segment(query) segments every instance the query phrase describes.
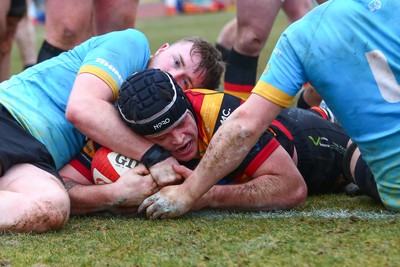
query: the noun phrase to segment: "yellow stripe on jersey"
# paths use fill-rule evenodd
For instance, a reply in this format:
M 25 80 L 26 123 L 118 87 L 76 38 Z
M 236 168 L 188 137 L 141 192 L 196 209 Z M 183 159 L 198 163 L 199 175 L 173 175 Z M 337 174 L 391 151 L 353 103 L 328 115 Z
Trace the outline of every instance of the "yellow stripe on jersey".
M 84 146 L 83 149 L 84 154 L 85 154 L 91 158 L 91 160 L 94 156 L 96 152 L 96 151 L 93 140 L 90 139 Z
M 109 86 L 112 91 L 114 99 L 112 100 L 116 101 L 118 97 L 119 93 L 119 89 L 118 85 L 111 75 L 110 75 L 99 67 L 87 65 L 80 68 L 78 74 L 83 73 L 89 73 L 94 75 L 98 77 L 102 80 Z
M 232 91 L 225 89 L 224 92 L 227 93 L 231 94 L 231 95 L 235 96 L 244 100 L 247 100 L 249 98 L 250 94 L 251 93 L 245 92 L 240 92 Z
M 206 142 L 209 143 L 212 137 L 218 117 L 224 95 L 222 93 L 205 89 L 196 89 L 195 91 L 199 92 L 204 93 L 204 99 L 201 107 L 200 114 L 203 121 L 203 133 L 205 133 L 207 138 Z
M 252 92 L 261 96 L 280 106 L 285 107 L 289 107 L 293 98 L 294 97 L 290 95 L 283 92 L 277 88 L 261 80 L 259 80 L 256 85 Z

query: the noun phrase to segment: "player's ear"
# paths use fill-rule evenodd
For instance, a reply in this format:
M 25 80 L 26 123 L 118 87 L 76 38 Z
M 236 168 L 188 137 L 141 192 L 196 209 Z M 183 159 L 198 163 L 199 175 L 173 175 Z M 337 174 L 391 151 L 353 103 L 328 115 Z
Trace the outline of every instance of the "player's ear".
M 155 56 L 156 55 L 161 52 L 167 49 L 170 45 L 169 43 L 165 43 L 155 52 Z

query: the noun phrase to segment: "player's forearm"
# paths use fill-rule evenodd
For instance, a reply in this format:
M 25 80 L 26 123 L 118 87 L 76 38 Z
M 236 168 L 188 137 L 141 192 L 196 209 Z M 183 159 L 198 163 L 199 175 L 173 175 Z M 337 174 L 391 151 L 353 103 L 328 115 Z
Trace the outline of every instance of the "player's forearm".
M 118 197 L 114 192 L 112 184 L 100 185 L 81 185 L 77 184 L 73 186 L 68 191 L 71 203 L 71 215 L 83 215 L 96 212 L 108 210 L 123 204 L 125 200 Z
M 117 152 L 134 159 L 140 160 L 143 155 L 153 144 L 144 138 L 136 134 L 126 126 L 112 103 L 113 97 L 111 89 L 101 80 L 95 76 L 87 73 L 82 73 L 77 76 L 66 110 L 66 119 L 73 124 L 81 133 L 99 143 Z
M 263 131 L 264 125 L 251 119 L 252 115 L 243 108 L 244 104 L 238 108 L 224 123 L 214 135 L 203 158 L 197 167 L 183 184 L 183 192 L 187 192 L 197 199 L 207 192 L 216 183 L 235 169 L 243 160 L 250 150 L 254 145 Z
M 154 144 L 143 137 L 136 134 L 124 124 L 115 109 L 107 103 L 98 109 L 96 119 L 90 122 L 88 121 L 82 121 L 77 127 L 81 126 L 84 133 L 95 141 L 117 152 L 137 160 L 140 160 L 145 152 Z M 99 107 L 100 105 L 95 106 Z
M 282 181 L 282 177 L 273 176 L 268 177 L 264 177 L 262 181 L 254 181 L 254 180 L 244 184 L 230 185 L 218 185 L 214 186 L 195 204 L 194 209 L 208 208 L 237 210 L 256 211 L 262 211 L 285 210 L 290 209 L 303 204 L 306 196 L 306 191 L 301 187 L 295 187 L 290 185 L 286 186 Z

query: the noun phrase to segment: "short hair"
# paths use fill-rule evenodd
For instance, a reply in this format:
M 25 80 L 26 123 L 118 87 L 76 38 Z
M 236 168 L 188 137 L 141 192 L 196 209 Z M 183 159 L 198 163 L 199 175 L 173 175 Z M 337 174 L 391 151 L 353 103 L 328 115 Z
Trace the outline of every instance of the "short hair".
M 177 41 L 177 42 L 189 42 L 194 43 L 190 51 L 190 55 L 199 54 L 201 58 L 201 60 L 199 64 L 195 70 L 196 73 L 199 72 L 202 74 L 204 73 L 204 80 L 202 83 L 202 87 L 209 89 L 217 89 L 220 84 L 222 75 L 225 70 L 225 62 L 223 61 L 221 52 L 214 46 L 210 43 L 201 37 L 195 36 L 186 37 Z

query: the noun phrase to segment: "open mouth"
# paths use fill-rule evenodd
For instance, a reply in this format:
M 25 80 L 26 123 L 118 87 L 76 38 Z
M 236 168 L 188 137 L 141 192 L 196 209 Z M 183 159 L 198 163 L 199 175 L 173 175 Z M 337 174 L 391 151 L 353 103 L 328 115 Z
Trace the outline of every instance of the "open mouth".
M 191 144 L 189 141 L 187 144 L 182 147 L 176 150 L 175 152 L 179 154 L 182 154 L 189 150 L 189 149 L 191 145 Z

